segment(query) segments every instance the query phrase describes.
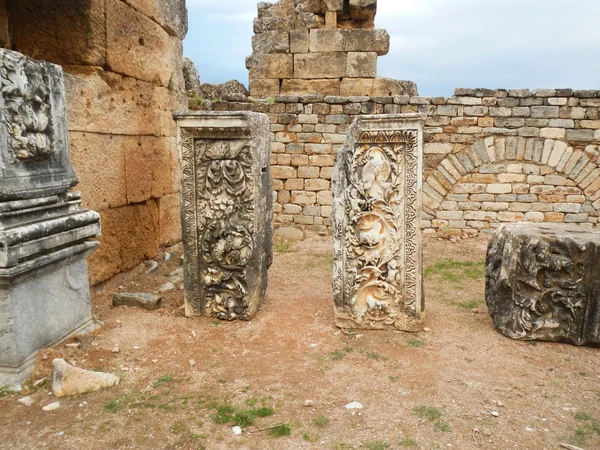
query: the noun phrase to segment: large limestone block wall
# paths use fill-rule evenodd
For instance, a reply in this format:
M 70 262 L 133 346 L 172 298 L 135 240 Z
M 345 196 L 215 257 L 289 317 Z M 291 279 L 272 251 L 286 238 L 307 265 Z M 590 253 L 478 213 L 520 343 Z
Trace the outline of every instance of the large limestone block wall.
M 422 225 L 426 233 L 469 234 L 492 232 L 501 224 L 519 221 L 574 224 L 584 229 L 596 228 L 600 214 L 600 91 L 574 91 L 570 89 L 517 90 L 457 89 L 453 98 L 400 97 L 280 96 L 271 101 L 260 100 L 208 102 L 205 106 L 217 110 L 253 110 L 268 113 L 271 121 L 272 158 L 271 163 L 275 193 L 275 228 L 289 231 L 290 226 L 304 233 L 329 233 L 332 198 L 331 179 L 335 154 L 342 147 L 349 125 L 358 114 L 420 113 L 425 115 L 424 176 Z
M 277 3 L 258 3 L 258 16 L 254 21 L 254 35 L 252 41 L 253 54 L 245 60 L 249 72 L 249 86 L 251 95 L 256 98 L 267 98 L 282 95 L 301 95 L 317 93 L 327 95 L 396 95 L 410 93 L 417 95 L 415 83 L 377 78 L 377 57 L 389 53 L 390 38 L 386 30 L 373 29 L 377 0 L 281 0 Z
M 187 13 L 184 0 L 6 0 L 8 46 L 31 57 L 61 64 L 66 72 L 67 117 L 69 130 L 71 158 L 81 181 L 77 188 L 82 191 L 85 206 L 100 212 L 102 220 L 101 247 L 90 259 L 90 272 L 92 283 L 97 283 L 135 266 L 145 259 L 153 257 L 160 246 L 181 240 L 179 213 L 179 172 L 175 135 L 175 125 L 170 113 L 186 109 L 186 98 L 182 75 L 182 41 L 187 31 Z M 0 20 L 2 16 L 2 4 L 0 0 Z

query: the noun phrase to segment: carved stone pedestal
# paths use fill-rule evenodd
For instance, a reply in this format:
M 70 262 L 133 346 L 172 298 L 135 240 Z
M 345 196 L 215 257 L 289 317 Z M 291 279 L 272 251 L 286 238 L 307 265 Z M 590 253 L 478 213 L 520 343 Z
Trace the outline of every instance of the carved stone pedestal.
M 564 225 L 536 225 L 528 223 L 505 225 L 497 230 L 488 246 L 486 274 L 486 300 L 490 314 L 498 331 L 514 339 L 565 342 L 577 345 L 600 345 L 600 232 L 581 231 Z
M 420 331 L 424 318 L 424 302 L 422 284 L 422 251 L 420 237 L 423 124 L 421 115 L 393 115 L 359 116 L 349 130 L 345 144 L 337 154 L 334 172 L 334 200 L 332 218 L 334 237 L 334 292 L 336 325 L 343 328 L 386 329 Z
M 66 191 L 78 181 L 70 161 L 65 116 L 63 73 L 60 67 L 49 63 L 31 60 L 16 52 L 0 50 L 2 93 L 0 97 L 0 368 L 0 387 L 7 385 L 17 387 L 30 373 L 37 350 L 55 344 L 73 335 L 93 329 L 86 258 L 99 244 L 88 239 L 100 235 L 99 214 L 82 208 L 80 194 Z
M 255 314 L 263 300 L 267 284 L 267 270 L 272 260 L 273 185 L 270 173 L 270 129 L 268 117 L 264 114 L 244 112 L 198 112 L 173 115 L 178 122 L 178 144 L 180 151 L 182 170 L 182 223 L 185 258 L 185 311 L 187 316 L 204 315 L 226 320 L 249 320 Z

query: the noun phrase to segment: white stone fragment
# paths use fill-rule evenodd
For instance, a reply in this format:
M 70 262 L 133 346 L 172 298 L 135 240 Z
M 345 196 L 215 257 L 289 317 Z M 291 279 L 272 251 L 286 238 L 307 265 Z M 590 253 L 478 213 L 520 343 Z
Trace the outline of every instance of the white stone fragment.
M 237 426 L 233 426 L 235 427 L 232 427 L 232 431 L 234 435 L 240 435 L 242 434 L 242 430 L 241 427 Z
M 363 407 L 363 405 L 361 403 L 354 401 L 350 403 L 346 405 L 345 404 L 345 408 L 350 410 L 353 409 L 362 409 Z
M 52 386 L 52 392 L 57 397 L 68 396 L 72 396 L 95 391 L 105 388 L 111 387 L 119 384 L 120 378 L 112 374 L 100 372 L 94 372 L 71 366 L 62 359 L 53 359 Z
M 58 409 L 60 406 L 60 402 L 54 402 L 47 405 L 42 408 L 45 411 L 52 411 Z

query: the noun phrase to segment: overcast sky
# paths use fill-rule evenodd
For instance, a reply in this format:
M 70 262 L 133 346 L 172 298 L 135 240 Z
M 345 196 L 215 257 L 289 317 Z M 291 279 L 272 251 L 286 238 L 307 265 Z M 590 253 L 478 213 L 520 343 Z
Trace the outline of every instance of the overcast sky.
M 389 54 L 378 59 L 378 76 L 417 81 L 421 96 L 450 96 L 455 87 L 518 88 L 553 88 L 600 89 L 600 0 L 379 0 L 375 27 L 387 29 L 391 37 L 391 48 Z M 184 43 L 184 53 L 196 63 L 202 82 L 221 83 L 231 79 L 238 79 L 247 85 L 248 73 L 245 67 L 245 57 L 251 54 L 252 23 L 258 0 L 187 0 L 190 30 Z

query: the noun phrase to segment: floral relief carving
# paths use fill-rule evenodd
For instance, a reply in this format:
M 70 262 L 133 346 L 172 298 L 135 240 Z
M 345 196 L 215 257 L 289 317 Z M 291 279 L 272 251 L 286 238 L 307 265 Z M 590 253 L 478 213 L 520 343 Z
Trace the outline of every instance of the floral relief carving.
M 337 234 L 343 239 L 342 254 L 336 254 L 336 261 L 341 258 L 345 263 L 336 263 L 335 276 L 339 281 L 334 284 L 334 295 L 343 302 L 337 301 L 337 321 L 340 326 L 378 329 L 389 328 L 408 330 L 420 330 L 420 270 L 418 214 L 418 130 L 361 132 L 353 148 L 347 146 L 342 156 L 347 184 L 343 196 L 345 226 L 338 222 Z
M 3 52 L 0 70 L 0 78 L 2 97 L 4 104 L 2 122 L 8 129 L 8 146 L 13 152 L 13 162 L 22 162 L 49 158 L 52 151 L 52 132 L 50 94 L 50 90 L 42 72 L 34 66 L 34 62 L 15 52 Z
M 182 132 L 183 210 L 185 229 L 196 231 L 184 233 L 186 241 L 186 278 L 188 306 L 193 314 L 203 314 L 227 320 L 243 319 L 249 306 L 246 267 L 253 252 L 253 241 L 251 232 L 254 218 L 254 194 L 255 182 L 252 171 L 252 160 L 251 149 L 246 139 L 227 134 L 230 139 L 220 140 L 204 137 L 200 130 L 183 128 Z

